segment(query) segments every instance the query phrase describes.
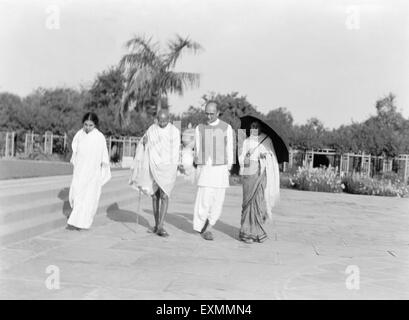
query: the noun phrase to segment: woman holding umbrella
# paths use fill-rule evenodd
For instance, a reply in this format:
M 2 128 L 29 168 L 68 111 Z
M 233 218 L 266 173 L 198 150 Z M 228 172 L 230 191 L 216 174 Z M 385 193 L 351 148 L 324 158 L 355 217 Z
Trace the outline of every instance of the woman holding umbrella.
M 241 128 L 251 132 L 248 137 L 244 140 L 242 149 L 239 153 L 240 173 L 243 177 L 243 200 L 240 232 L 239 236 L 241 240 L 247 243 L 258 242 L 262 242 L 268 237 L 263 226 L 267 219 L 272 219 L 272 210 L 279 200 L 279 188 L 280 186 L 278 161 L 288 161 L 288 150 L 285 144 L 279 135 L 266 123 L 254 116 L 246 116 L 241 118 Z M 276 155 L 276 150 L 280 151 L 279 155 Z

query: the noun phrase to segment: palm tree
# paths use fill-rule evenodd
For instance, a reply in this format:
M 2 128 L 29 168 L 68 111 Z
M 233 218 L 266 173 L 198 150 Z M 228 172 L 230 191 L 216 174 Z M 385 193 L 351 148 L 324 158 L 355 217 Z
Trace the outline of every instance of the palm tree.
M 194 54 L 202 50 L 201 45 L 189 39 L 176 35 L 176 37 L 168 42 L 166 52 L 160 51 L 159 43 L 152 43 L 152 38 L 146 38 L 142 36 L 137 36 L 127 41 L 126 46 L 130 52 L 123 56 L 120 62 L 120 67 L 125 77 L 125 88 L 120 109 L 120 118 L 125 127 L 129 121 L 129 111 L 135 108 L 139 112 L 145 115 L 148 109 L 154 106 L 157 112 L 161 109 L 163 104 L 167 102 L 167 93 L 174 93 L 183 95 L 185 89 L 199 86 L 200 75 L 196 73 L 174 71 L 175 66 L 182 53 L 186 51 Z

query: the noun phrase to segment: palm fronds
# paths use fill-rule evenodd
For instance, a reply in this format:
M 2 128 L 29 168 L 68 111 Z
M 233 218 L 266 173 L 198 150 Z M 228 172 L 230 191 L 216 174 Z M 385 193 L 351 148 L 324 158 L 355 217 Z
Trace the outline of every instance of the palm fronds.
M 189 39 L 176 35 L 176 38 L 168 42 L 168 51 L 164 53 L 160 53 L 158 43 L 153 43 L 151 38 L 147 38 L 143 36 L 135 36 L 126 42 L 125 46 L 128 48 L 129 52 L 122 57 L 119 64 L 125 79 L 125 88 L 120 109 L 120 115 L 121 123 L 126 125 L 126 115 L 130 110 L 130 105 L 133 103 L 136 107 L 145 110 L 147 101 L 156 101 L 157 109 L 160 109 L 162 97 L 166 97 L 168 93 L 177 93 L 182 96 L 185 89 L 196 87 L 200 84 L 200 75 L 196 73 L 182 72 L 175 72 L 173 70 L 183 51 L 196 53 L 202 50 L 201 45 Z
M 176 63 L 180 57 L 183 52 L 186 51 L 195 54 L 203 50 L 202 46 L 198 43 L 193 41 L 188 38 L 183 38 L 179 35 L 176 35 L 176 39 L 168 41 L 168 47 L 169 51 L 166 55 L 165 59 L 165 63 L 166 67 L 171 68 L 175 67 Z

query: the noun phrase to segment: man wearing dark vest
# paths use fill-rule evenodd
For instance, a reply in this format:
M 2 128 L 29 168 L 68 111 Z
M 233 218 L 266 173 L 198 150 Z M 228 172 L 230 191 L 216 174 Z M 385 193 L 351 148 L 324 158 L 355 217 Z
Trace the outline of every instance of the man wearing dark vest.
M 219 113 L 217 104 L 211 101 L 207 103 L 205 109 L 207 120 L 207 124 L 199 124 L 195 130 L 195 162 L 197 166 L 198 174 L 198 179 L 197 181 L 198 189 L 195 202 L 193 226 L 194 230 L 200 233 L 205 240 L 213 240 L 212 228 L 220 217 L 222 210 L 226 188 L 229 187 L 229 171 L 233 163 L 233 131 L 231 126 L 218 118 Z

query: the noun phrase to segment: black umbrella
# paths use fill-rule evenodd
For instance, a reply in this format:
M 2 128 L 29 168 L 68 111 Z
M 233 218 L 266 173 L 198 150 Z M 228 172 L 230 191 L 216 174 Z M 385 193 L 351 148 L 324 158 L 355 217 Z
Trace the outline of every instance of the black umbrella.
M 249 129 L 252 122 L 257 121 L 262 125 L 261 131 L 263 132 L 271 138 L 275 151 L 278 163 L 289 162 L 289 153 L 287 145 L 283 139 L 276 131 L 273 127 L 270 121 L 266 121 L 262 120 L 256 116 L 251 115 L 247 115 L 240 118 L 241 122 L 241 129 Z

